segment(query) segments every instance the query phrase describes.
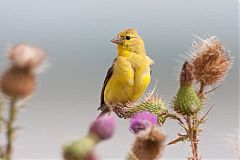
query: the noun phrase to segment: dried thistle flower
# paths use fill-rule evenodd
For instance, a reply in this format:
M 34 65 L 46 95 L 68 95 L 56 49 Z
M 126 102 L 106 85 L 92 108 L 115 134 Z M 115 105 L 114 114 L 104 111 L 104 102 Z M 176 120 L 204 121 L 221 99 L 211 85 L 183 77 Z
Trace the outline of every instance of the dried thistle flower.
M 224 46 L 220 40 L 215 37 L 210 37 L 206 39 L 196 42 L 193 43 L 193 55 L 192 62 L 194 66 L 195 70 L 196 79 L 202 84 L 206 86 L 207 85 L 213 85 L 220 81 L 221 81 L 225 78 L 224 77 L 229 70 L 231 66 L 232 59 L 229 53 L 230 53 Z
M 36 79 L 35 75 L 31 73 L 28 69 L 24 68 L 20 68 L 13 66 L 12 66 L 4 72 L 1 78 L 0 84 L 1 86 L 1 90 L 6 96 L 10 97 L 14 97 L 23 98 L 28 96 L 32 94 L 32 93 L 35 89 L 36 83 Z
M 130 155 L 128 159 L 143 160 L 154 160 L 159 159 L 162 153 L 163 148 L 165 139 L 165 135 L 162 134 L 157 126 L 153 126 L 153 127 L 147 129 L 147 130 L 140 132 L 136 136 L 135 142 L 134 143 L 132 147 Z
M 8 56 L 13 65 L 18 67 L 19 68 L 27 68 L 34 69 L 40 65 L 45 60 L 46 56 L 42 49 L 30 46 L 26 44 L 19 44 L 9 49 Z
M 174 105 L 174 110 L 178 113 L 184 115 L 191 115 L 199 111 L 202 105 L 201 105 L 202 103 L 197 94 L 192 84 L 192 83 L 194 79 L 193 70 L 194 72 L 192 65 L 190 64 L 186 61 L 183 66 L 182 69 L 180 77 L 180 87 L 177 94 L 176 98 L 175 98 L 173 103 Z
M 114 107 L 114 112 L 121 118 L 130 118 L 136 113 L 144 111 L 147 111 L 157 116 L 158 122 L 159 124 L 163 124 L 165 122 L 166 116 L 165 116 L 168 111 L 168 110 L 164 102 L 161 97 L 150 95 L 144 99 L 144 101 L 139 104 L 131 103 L 124 105 L 119 104 L 119 106 Z
M 157 125 L 158 123 L 157 117 L 151 113 L 147 111 L 142 111 L 144 112 L 139 112 L 133 115 L 130 120 L 130 130 L 131 132 L 136 134 L 137 133 L 140 131 L 145 130 L 149 127 L 151 127 L 153 125 Z
M 91 134 L 97 135 L 95 136 L 98 137 L 99 140 L 105 140 L 111 138 L 114 132 L 116 126 L 115 125 L 115 121 L 114 117 L 110 115 L 111 116 L 104 115 L 99 117 L 91 124 L 89 131 L 90 135 Z

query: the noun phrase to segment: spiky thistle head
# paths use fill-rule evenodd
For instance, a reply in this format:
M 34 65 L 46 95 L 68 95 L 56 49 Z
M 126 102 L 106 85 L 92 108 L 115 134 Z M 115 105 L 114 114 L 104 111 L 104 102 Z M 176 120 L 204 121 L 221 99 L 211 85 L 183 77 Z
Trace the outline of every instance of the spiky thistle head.
M 191 85 L 189 86 L 180 86 L 180 87 L 175 98 L 173 102 L 174 107 L 173 107 L 176 112 L 183 115 L 192 115 L 197 112 L 200 111 L 202 102 L 200 98 L 198 96 L 193 86 Z
M 193 66 L 186 61 L 183 65 L 180 77 L 180 87 L 175 98 L 173 102 L 174 106 L 174 110 L 178 113 L 184 115 L 191 115 L 199 111 L 201 106 L 201 101 L 198 96 L 192 84 L 195 78 L 194 74 L 194 70 Z
M 229 70 L 231 66 L 232 60 L 229 50 L 227 50 L 221 41 L 215 37 L 210 37 L 203 40 L 199 40 L 198 42 L 194 42 L 192 48 L 193 52 L 192 63 L 194 65 L 195 71 L 196 80 L 200 82 L 201 84 L 206 85 L 213 85 L 223 80 L 226 74 Z
M 133 103 L 129 103 L 124 105 L 119 105 L 115 107 L 114 108 L 114 112 L 121 118 L 130 118 L 135 114 L 139 112 L 147 111 L 153 114 L 157 117 L 158 121 L 159 124 L 163 124 L 165 122 L 166 116 L 165 116 L 168 111 L 167 107 L 161 97 L 150 94 L 152 95 L 145 97 L 143 101 L 138 104 Z
M 140 132 L 136 136 L 136 138 L 128 157 L 128 160 L 136 159 L 143 160 L 154 160 L 159 159 L 162 153 L 163 148 L 165 139 L 165 135 L 162 134 L 157 126 L 153 126 L 144 131 Z

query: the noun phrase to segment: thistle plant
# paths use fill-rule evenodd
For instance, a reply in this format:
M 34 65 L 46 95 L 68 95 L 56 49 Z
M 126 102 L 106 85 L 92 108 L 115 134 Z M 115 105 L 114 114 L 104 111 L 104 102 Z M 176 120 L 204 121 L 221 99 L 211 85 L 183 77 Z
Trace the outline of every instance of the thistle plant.
M 1 77 L 0 83 L 1 91 L 5 97 L 9 102 L 8 111 L 8 115 L 5 119 L 1 111 L 0 117 L 1 119 L 0 126 L 5 127 L 6 133 L 6 144 L 4 147 L 1 143 L 1 150 L 0 159 L 8 160 L 12 160 L 13 148 L 14 144 L 15 132 L 18 127 L 15 127 L 15 122 L 17 117 L 18 111 L 22 108 L 18 103 L 25 100 L 32 95 L 36 87 L 36 69 L 42 64 L 46 57 L 45 53 L 41 49 L 34 47 L 29 46 L 25 44 L 19 44 L 9 49 L 8 53 L 8 57 L 10 61 L 10 65 L 4 72 Z
M 139 112 L 132 116 L 130 120 L 130 130 L 135 136 L 135 140 L 133 144 L 131 149 L 126 158 L 128 160 L 152 160 L 159 159 L 162 153 L 165 139 L 165 135 L 162 134 L 158 126 L 158 124 L 157 117 L 153 114 L 147 111 L 142 111 L 144 112 Z
M 143 130 L 145 130 L 149 127 L 153 125 L 158 125 L 158 121 L 156 116 L 151 113 L 147 111 L 142 111 L 144 112 L 139 112 L 133 115 L 130 120 L 130 131 L 133 133 L 137 133 Z
M 140 132 L 135 136 L 135 140 L 133 145 L 132 146 L 131 150 L 128 155 L 126 159 L 129 160 L 155 160 L 160 158 L 164 147 L 165 135 L 162 134 L 157 126 L 152 126 L 147 129 Z
M 184 129 L 185 133 L 179 133 L 177 138 L 168 144 L 174 144 L 178 142 L 187 140 L 191 142 L 192 155 L 187 159 L 196 160 L 200 159 L 198 148 L 199 138 L 199 133 L 203 130 L 199 127 L 206 122 L 206 117 L 212 108 L 212 107 L 202 116 L 200 117 L 203 107 L 206 102 L 206 98 L 207 94 L 215 90 L 215 88 L 206 92 L 206 87 L 212 87 L 223 80 L 231 66 L 232 60 L 228 50 L 226 50 L 223 44 L 215 37 L 211 37 L 204 40 L 202 40 L 193 43 L 193 50 L 192 48 L 193 55 L 190 63 L 186 61 L 183 66 L 180 76 L 180 87 L 174 100 L 173 105 L 174 111 L 178 113 L 182 119 L 184 119 L 184 124 L 178 124 Z
M 80 140 L 76 140 L 68 144 L 64 147 L 63 156 L 65 160 L 94 160 L 96 159 L 96 155 L 94 153 L 94 149 L 98 143 L 111 138 L 113 136 L 115 128 L 115 120 L 113 116 L 110 116 L 105 115 L 98 117 L 90 126 L 88 134 Z

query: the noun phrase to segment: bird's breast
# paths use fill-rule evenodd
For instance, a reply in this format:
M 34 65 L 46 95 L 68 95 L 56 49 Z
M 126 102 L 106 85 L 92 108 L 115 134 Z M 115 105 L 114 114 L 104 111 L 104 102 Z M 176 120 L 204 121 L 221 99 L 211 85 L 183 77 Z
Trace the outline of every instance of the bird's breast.
M 150 82 L 151 77 L 150 74 L 150 66 L 147 66 L 143 68 L 142 66 L 138 68 L 135 68 L 135 74 L 134 83 L 134 87 L 132 95 L 132 99 L 135 100 L 139 99 L 144 93 L 144 91 L 145 91 L 147 87 Z
M 104 98 L 107 103 L 110 104 L 127 103 L 125 102 L 131 101 L 130 97 L 131 97 L 133 91 L 134 81 L 134 71 L 132 67 L 132 64 L 128 61 L 120 58 L 118 59 L 117 59 L 114 65 L 113 75 L 112 75 L 107 84 L 104 93 Z

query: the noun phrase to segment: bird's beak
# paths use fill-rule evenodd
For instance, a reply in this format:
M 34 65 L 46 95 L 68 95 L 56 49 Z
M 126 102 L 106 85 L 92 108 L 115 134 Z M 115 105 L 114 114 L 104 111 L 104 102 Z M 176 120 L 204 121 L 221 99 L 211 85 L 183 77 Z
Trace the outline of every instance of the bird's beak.
M 123 38 L 122 37 L 119 37 L 112 39 L 111 42 L 117 44 L 122 44 L 123 42 Z

